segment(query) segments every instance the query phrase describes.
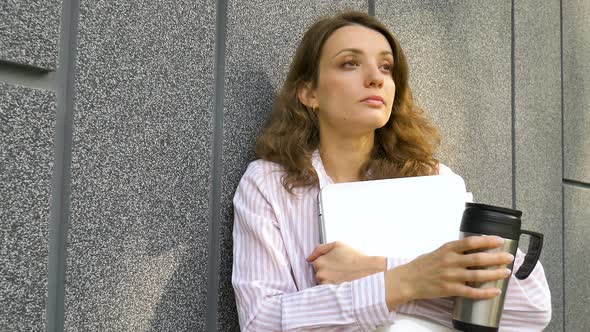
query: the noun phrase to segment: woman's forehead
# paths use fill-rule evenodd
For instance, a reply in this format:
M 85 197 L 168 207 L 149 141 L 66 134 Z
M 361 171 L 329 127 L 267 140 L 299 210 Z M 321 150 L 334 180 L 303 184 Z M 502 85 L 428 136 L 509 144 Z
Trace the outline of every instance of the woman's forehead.
M 388 41 L 384 35 L 377 31 L 360 25 L 350 25 L 338 29 L 329 36 L 323 48 L 323 55 L 329 59 L 346 50 L 352 50 L 356 52 L 375 54 L 392 53 L 391 47 Z

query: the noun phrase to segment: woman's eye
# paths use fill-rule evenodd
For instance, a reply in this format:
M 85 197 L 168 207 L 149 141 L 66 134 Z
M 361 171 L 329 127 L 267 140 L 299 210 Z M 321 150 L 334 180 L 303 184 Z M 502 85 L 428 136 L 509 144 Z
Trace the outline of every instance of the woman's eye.
M 355 60 L 352 60 L 344 62 L 342 66 L 345 67 L 354 67 L 358 66 L 358 62 L 354 61 Z
M 385 71 L 390 72 L 393 70 L 393 66 L 390 64 L 385 64 L 380 67 Z

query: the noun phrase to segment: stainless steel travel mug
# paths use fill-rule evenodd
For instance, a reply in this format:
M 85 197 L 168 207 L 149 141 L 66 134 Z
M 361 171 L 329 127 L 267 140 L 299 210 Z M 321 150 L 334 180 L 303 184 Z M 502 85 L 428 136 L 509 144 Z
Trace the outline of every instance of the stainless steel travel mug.
M 526 234 L 531 236 L 525 260 L 515 275 L 519 279 L 524 279 L 528 277 L 538 261 L 541 251 L 543 240 L 543 234 L 521 230 L 521 211 L 488 205 L 472 203 L 467 203 L 462 219 L 460 230 L 460 239 L 470 236 L 489 235 L 505 238 L 503 246 L 487 252 L 506 252 L 515 256 L 518 246 L 519 239 L 521 234 Z M 484 288 L 496 287 L 503 291 L 500 295 L 488 300 L 481 300 L 459 297 L 455 298 L 453 317 L 453 327 L 461 331 L 477 331 L 494 332 L 498 330 L 504 304 L 505 296 L 510 277 L 505 279 L 491 282 L 479 283 L 469 283 L 471 287 Z M 506 267 L 512 270 L 513 263 Z M 489 267 L 489 269 L 498 268 L 497 267 Z

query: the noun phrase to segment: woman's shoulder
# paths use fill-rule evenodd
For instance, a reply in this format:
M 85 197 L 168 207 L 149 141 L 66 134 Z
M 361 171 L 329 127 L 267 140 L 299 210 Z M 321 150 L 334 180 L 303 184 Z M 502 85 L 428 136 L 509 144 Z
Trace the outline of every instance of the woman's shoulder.
M 257 159 L 249 163 L 249 164 L 243 176 L 266 177 L 277 177 L 279 178 L 283 176 L 284 172 L 284 168 L 280 165 L 274 162 L 261 159 Z
M 276 187 L 276 185 L 281 183 L 284 173 L 284 168 L 280 165 L 274 162 L 261 159 L 257 159 L 249 163 L 249 164 L 241 179 L 241 184 L 247 183 L 256 185 L 258 187 Z
M 306 197 L 310 191 L 313 193 L 314 186 L 302 187 L 295 187 L 290 190 L 292 191 L 287 190 L 284 185 L 284 179 L 286 175 L 286 169 L 281 165 L 271 161 L 260 159 L 251 162 L 244 173 L 238 187 L 255 187 L 264 194 L 269 194 L 273 196 L 288 200 L 302 197 L 302 195 Z

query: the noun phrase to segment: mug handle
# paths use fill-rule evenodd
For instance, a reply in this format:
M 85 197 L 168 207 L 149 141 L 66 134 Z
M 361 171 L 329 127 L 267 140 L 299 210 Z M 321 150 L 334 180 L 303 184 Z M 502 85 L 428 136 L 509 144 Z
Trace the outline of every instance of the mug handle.
M 543 234 L 535 232 L 525 230 L 521 230 L 521 234 L 526 234 L 530 236 L 530 240 L 527 252 L 524 261 L 519 269 L 515 274 L 516 278 L 520 280 L 526 279 L 530 274 L 533 270 L 540 257 L 542 245 L 543 245 Z

